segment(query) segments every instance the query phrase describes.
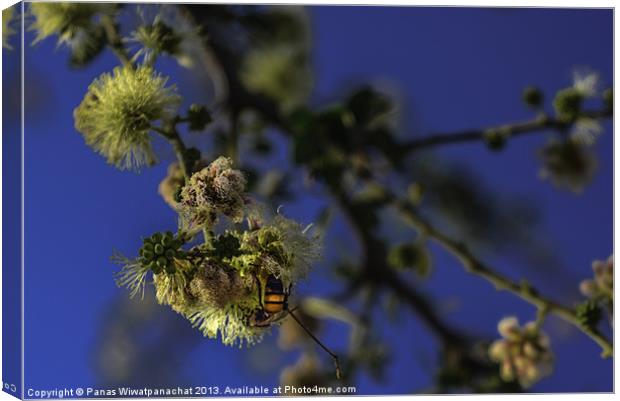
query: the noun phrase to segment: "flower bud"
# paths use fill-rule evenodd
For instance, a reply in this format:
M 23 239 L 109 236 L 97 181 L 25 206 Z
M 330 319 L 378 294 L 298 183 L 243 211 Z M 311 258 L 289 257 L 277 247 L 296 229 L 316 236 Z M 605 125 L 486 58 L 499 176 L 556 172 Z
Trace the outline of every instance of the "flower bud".
M 523 347 L 523 352 L 526 357 L 534 359 L 539 355 L 539 352 L 536 347 L 532 342 L 526 342 Z
M 189 121 L 189 129 L 192 131 L 200 131 L 204 130 L 207 125 L 213 120 L 209 112 L 205 106 L 196 104 L 192 104 L 189 109 L 187 117 Z
M 558 91 L 553 103 L 557 116 L 563 120 L 572 121 L 578 117 L 581 111 L 582 103 L 584 99 L 584 95 L 576 89 L 571 87 Z
M 539 369 L 535 364 L 530 362 L 524 368 L 522 373 L 522 377 L 523 377 L 525 382 L 528 383 L 533 383 L 537 381 L 540 375 L 541 374 Z
M 507 382 L 514 380 L 515 376 L 513 367 L 512 363 L 508 360 L 507 360 L 503 362 L 502 363 L 500 367 L 500 372 L 501 378 L 505 381 L 509 381 Z
M 596 289 L 596 285 L 593 280 L 583 280 L 582 282 L 581 280 L 579 287 L 580 291 L 584 296 L 589 297 L 593 297 L 595 293 Z
M 508 137 L 508 135 L 500 130 L 487 130 L 484 134 L 484 140 L 490 150 L 498 151 L 504 148 Z
M 508 317 L 501 320 L 497 328 L 503 338 L 495 341 L 489 347 L 488 351 L 490 359 L 500 364 L 500 375 L 504 381 L 517 380 L 524 387 L 528 387 L 544 376 L 550 374 L 552 368 L 553 356 L 549 347 L 548 337 L 538 329 L 538 325 L 534 322 L 530 322 L 520 328 L 517 319 L 513 317 Z
M 498 325 L 498 331 L 504 338 L 511 339 L 515 339 L 519 338 L 520 334 L 520 330 L 518 325 L 518 321 L 516 317 L 506 317 L 501 320 Z
M 602 300 L 613 300 L 613 254 L 606 261 L 596 260 L 592 262 L 592 269 L 594 273 L 593 279 L 584 280 L 580 284 L 580 289 L 583 295 L 591 299 Z
M 495 340 L 491 345 L 489 349 L 489 356 L 492 360 L 497 361 L 501 361 L 506 357 L 508 353 L 507 344 L 502 340 Z
M 402 269 L 414 266 L 417 262 L 419 254 L 419 251 L 415 244 L 407 243 L 405 244 L 400 244 L 391 248 L 388 254 L 388 263 L 393 267 L 398 269 Z
M 513 357 L 513 364 L 516 370 L 519 372 L 523 371 L 524 367 L 529 363 L 528 358 L 521 356 L 518 355 Z
M 533 86 L 528 86 L 523 92 L 522 98 L 525 104 L 529 107 L 533 109 L 538 109 L 542 105 L 543 99 L 543 95 L 542 91 L 538 88 Z
M 181 41 L 181 37 L 177 35 L 173 28 L 164 23 L 161 19 L 157 18 L 152 25 L 140 25 L 133 35 L 133 40 L 140 43 L 149 50 L 157 54 L 163 53 L 167 53 L 171 55 L 176 55 L 179 50 L 179 45 Z
M 154 250 L 155 254 L 160 255 L 162 255 L 164 252 L 164 247 L 159 243 L 154 246 Z
M 169 247 L 172 245 L 173 239 L 173 234 L 169 231 L 167 231 L 164 235 L 161 241 L 161 244 L 165 247 Z
M 165 268 L 168 264 L 168 262 L 166 258 L 162 256 L 161 256 L 159 257 L 158 257 L 156 262 L 159 268 Z

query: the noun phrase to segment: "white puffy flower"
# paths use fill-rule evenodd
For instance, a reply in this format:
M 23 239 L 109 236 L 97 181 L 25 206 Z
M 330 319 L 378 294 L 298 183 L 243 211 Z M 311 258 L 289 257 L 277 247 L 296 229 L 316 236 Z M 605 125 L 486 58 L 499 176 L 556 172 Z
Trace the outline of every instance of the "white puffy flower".
M 587 98 L 596 96 L 599 91 L 600 82 L 600 78 L 598 74 L 588 69 L 578 69 L 573 72 L 573 88 L 583 96 Z
M 539 152 L 539 156 L 542 162 L 542 166 L 539 173 L 540 179 L 549 179 L 553 184 L 559 188 L 567 189 L 577 194 L 582 193 L 592 180 L 598 164 L 595 154 L 586 147 L 574 141 L 561 141 L 554 140 L 545 145 Z
M 603 128 L 599 121 L 591 118 L 585 117 L 580 117 L 575 123 L 572 128 L 570 135 L 571 139 L 576 142 L 583 145 L 591 145 L 595 144 L 598 138 L 603 132 Z

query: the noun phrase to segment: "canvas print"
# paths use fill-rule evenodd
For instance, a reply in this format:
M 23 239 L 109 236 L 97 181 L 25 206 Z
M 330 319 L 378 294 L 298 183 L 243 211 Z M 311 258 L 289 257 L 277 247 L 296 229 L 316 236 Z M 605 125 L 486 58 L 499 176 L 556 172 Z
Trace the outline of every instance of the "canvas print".
M 613 9 L 600 8 L 506 8 L 173 3 L 45 2 L 21 2 L 3 11 L 3 391 L 22 399 L 183 397 L 613 392 Z

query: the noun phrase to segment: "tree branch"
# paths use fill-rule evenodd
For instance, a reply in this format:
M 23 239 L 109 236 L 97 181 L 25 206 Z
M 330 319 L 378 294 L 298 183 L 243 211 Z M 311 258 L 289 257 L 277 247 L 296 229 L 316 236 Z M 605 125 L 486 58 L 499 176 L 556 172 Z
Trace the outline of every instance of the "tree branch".
M 121 62 L 125 67 L 133 69 L 134 66 L 128 53 L 123 44 L 120 36 L 115 22 L 111 16 L 107 15 L 102 15 L 101 22 L 106 34 L 108 45 Z
M 459 260 L 467 272 L 480 277 L 491 283 L 498 289 L 510 292 L 536 307 L 541 311 L 552 313 L 574 326 L 586 334 L 602 348 L 602 357 L 606 358 L 613 356 L 613 346 L 609 340 L 594 328 L 587 327 L 581 324 L 574 311 L 543 296 L 527 282 L 516 283 L 500 274 L 477 259 L 468 249 L 465 245 L 450 238 L 439 231 L 417 214 L 417 210 L 408 203 L 404 202 L 396 202 L 396 206 L 406 218 L 410 224 L 422 233 L 433 239 Z
M 444 133 L 434 134 L 404 142 L 401 148 L 404 153 L 409 153 L 416 150 L 434 147 L 441 145 L 454 144 L 478 141 L 483 141 L 487 132 L 499 132 L 509 137 L 513 137 L 542 132 L 548 129 L 563 130 L 569 127 L 573 123 L 543 115 L 530 120 L 512 124 L 507 124 L 490 127 L 486 129 L 475 129 L 467 130 L 451 133 Z M 610 118 L 614 115 L 612 111 L 603 110 L 601 111 L 589 111 L 582 114 L 585 117 L 595 119 Z
M 163 128 L 152 126 L 151 129 L 161 135 L 171 143 L 173 147 L 181 169 L 186 180 L 191 176 L 193 167 L 187 157 L 187 148 L 181 137 L 176 129 L 176 124 L 179 119 L 172 120 L 165 128 Z
M 367 227 L 361 224 L 354 206 L 341 187 L 329 187 L 331 194 L 335 198 L 349 223 L 354 229 L 362 246 L 364 260 L 362 266 L 365 282 L 386 286 L 408 303 L 411 308 L 422 320 L 441 340 L 444 344 L 463 345 L 467 343 L 466 338 L 449 326 L 436 315 L 428 300 L 409 286 L 391 269 L 386 264 L 386 252 L 385 245 L 370 232 Z
M 382 285 L 392 290 L 408 303 L 412 309 L 445 344 L 466 344 L 464 336 L 444 323 L 436 314 L 426 299 L 409 286 L 392 270 L 386 264 L 386 253 L 385 244 L 372 233 L 357 217 L 358 210 L 341 188 L 328 185 L 328 189 L 337 202 L 357 234 L 363 250 L 362 269 L 365 275 L 363 283 Z M 219 40 L 217 29 L 212 29 L 207 10 L 184 6 L 184 8 L 202 28 L 205 36 L 210 38 L 206 46 L 221 66 L 225 74 L 229 89 L 227 102 L 241 109 L 250 108 L 260 113 L 267 121 L 286 135 L 291 136 L 292 129 L 273 101 L 259 94 L 249 92 L 240 82 L 237 74 L 239 62 L 238 54 L 227 48 L 224 41 Z M 417 219 L 417 215 L 411 210 L 413 221 L 421 231 L 426 232 L 453 254 L 459 258 L 467 270 L 491 282 L 497 286 L 512 292 L 539 308 L 545 308 L 572 324 L 588 335 L 602 347 L 605 356 L 611 355 L 613 348 L 607 339 L 598 332 L 579 325 L 572 310 L 540 296 L 531 286 L 516 284 L 496 273 L 473 257 L 467 249 L 436 231 L 424 221 Z M 563 131 L 570 127 L 572 123 L 546 116 L 542 116 L 524 122 L 503 125 L 487 128 L 432 135 L 404 142 L 398 147 L 406 154 L 411 152 L 444 144 L 484 141 L 487 132 L 497 131 L 505 135 L 514 137 L 551 129 Z M 612 117 L 612 111 L 583 112 L 582 116 L 596 119 Z

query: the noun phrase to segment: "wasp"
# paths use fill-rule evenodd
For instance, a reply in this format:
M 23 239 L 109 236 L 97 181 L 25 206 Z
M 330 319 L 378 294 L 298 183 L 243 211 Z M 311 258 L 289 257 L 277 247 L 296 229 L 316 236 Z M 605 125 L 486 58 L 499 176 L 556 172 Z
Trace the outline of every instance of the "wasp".
M 326 352 L 332 357 L 336 370 L 336 377 L 340 380 L 341 374 L 338 356 L 323 344 L 305 325 L 294 313 L 295 308 L 289 310 L 288 301 L 291 291 L 291 286 L 285 289 L 281 280 L 273 275 L 269 275 L 266 280 L 264 287 L 258 277 L 254 275 L 258 290 L 258 297 L 261 307 L 252 315 L 248 318 L 248 325 L 252 327 L 268 327 L 290 315 L 295 321 L 310 337 L 314 341 Z

